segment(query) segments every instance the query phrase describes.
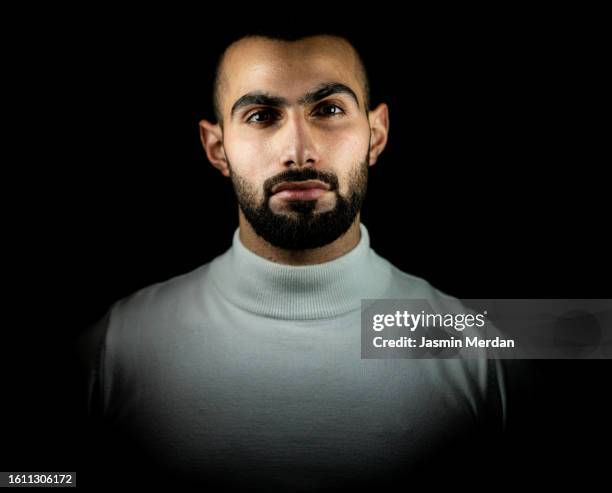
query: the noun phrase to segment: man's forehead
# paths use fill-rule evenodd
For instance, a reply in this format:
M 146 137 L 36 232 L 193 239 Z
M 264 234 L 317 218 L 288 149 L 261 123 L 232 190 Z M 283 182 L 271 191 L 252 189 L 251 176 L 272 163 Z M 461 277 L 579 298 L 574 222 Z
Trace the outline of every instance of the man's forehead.
M 226 53 L 223 65 L 223 91 L 229 100 L 233 100 L 251 91 L 262 91 L 281 95 L 289 99 L 296 99 L 322 81 L 333 80 L 353 88 L 356 92 L 360 91 L 358 79 L 358 67 L 357 60 L 349 44 L 340 39 L 329 37 L 314 37 L 296 41 L 283 41 L 260 38 L 249 38 L 241 40 L 230 47 Z
M 303 56 L 309 56 L 318 54 L 350 59 L 354 54 L 352 46 L 344 39 L 336 36 L 324 35 L 316 35 L 292 41 L 277 39 L 272 39 L 259 36 L 245 37 L 233 43 L 228 48 L 225 55 L 228 60 L 234 57 L 240 57 L 244 56 L 249 57 L 257 55 L 293 58 Z

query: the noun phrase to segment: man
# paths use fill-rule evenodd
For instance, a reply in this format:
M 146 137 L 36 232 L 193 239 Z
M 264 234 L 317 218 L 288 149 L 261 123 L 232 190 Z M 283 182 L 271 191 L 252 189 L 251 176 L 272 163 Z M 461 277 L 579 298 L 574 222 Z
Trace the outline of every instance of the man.
M 196 270 L 144 288 L 114 304 L 102 321 L 83 336 L 80 349 L 88 372 L 88 408 L 112 428 L 122 430 L 155 464 L 197 484 L 267 488 L 271 491 L 319 491 L 415 475 L 457 450 L 467 454 L 467 440 L 485 428 L 488 433 L 503 428 L 505 392 L 500 366 L 488 359 L 460 360 L 360 359 L 360 311 L 362 298 L 409 298 L 429 300 L 435 306 L 455 305 L 457 300 L 438 291 L 424 280 L 402 272 L 371 250 L 368 229 L 359 221 L 370 170 L 386 146 L 390 118 L 385 103 L 370 110 L 368 80 L 363 62 L 349 41 L 338 36 L 318 35 L 291 40 L 262 36 L 245 36 L 229 45 L 219 63 L 214 91 L 216 122 L 200 121 L 201 140 L 209 161 L 232 183 L 239 206 L 239 222 L 229 250 Z

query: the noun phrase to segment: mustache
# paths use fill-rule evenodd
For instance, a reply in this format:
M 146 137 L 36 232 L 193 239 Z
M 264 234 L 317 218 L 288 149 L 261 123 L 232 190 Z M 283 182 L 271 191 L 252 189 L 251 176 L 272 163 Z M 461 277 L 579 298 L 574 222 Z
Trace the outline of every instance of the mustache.
M 335 174 L 323 172 L 312 168 L 306 168 L 304 169 L 292 169 L 270 178 L 264 182 L 264 190 L 267 197 L 271 197 L 273 187 L 280 183 L 290 181 L 295 182 L 309 180 L 318 180 L 329 185 L 331 191 L 338 188 L 338 179 Z

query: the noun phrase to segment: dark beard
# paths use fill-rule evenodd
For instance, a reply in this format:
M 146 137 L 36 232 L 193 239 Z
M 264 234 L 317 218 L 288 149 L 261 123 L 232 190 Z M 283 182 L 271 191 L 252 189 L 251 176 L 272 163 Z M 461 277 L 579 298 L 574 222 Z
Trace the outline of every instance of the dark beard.
M 339 194 L 337 176 L 312 168 L 290 170 L 267 181 L 264 185 L 265 196 L 262 204 L 256 205 L 254 196 L 245 180 L 232 171 L 230 175 L 239 205 L 245 216 L 257 235 L 276 247 L 288 250 L 302 250 L 316 248 L 329 244 L 346 232 L 353 223 L 357 214 L 361 209 L 366 194 L 368 179 L 368 154 L 350 178 L 348 199 Z M 316 200 L 288 201 L 289 208 L 295 213 L 291 216 L 284 214 L 276 214 L 268 207 L 272 188 L 275 184 L 286 181 L 300 181 L 309 179 L 319 180 L 330 185 L 330 189 L 336 196 L 336 206 L 331 210 L 321 213 L 315 211 Z

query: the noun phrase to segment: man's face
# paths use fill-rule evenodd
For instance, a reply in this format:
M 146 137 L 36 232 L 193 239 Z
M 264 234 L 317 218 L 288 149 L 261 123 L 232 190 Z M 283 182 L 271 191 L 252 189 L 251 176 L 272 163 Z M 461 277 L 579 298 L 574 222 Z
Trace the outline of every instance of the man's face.
M 242 212 L 257 234 L 276 247 L 294 250 L 314 248 L 330 243 L 348 230 L 361 208 L 367 188 L 370 144 L 370 130 L 365 106 L 363 85 L 359 79 L 358 61 L 348 45 L 336 38 L 316 37 L 294 42 L 284 42 L 259 38 L 242 40 L 228 50 L 224 62 L 220 86 L 220 107 L 223 117 L 223 144 L 233 186 Z

